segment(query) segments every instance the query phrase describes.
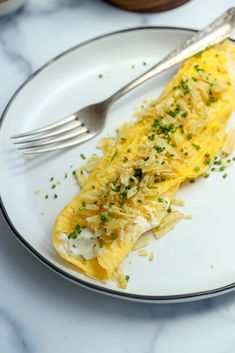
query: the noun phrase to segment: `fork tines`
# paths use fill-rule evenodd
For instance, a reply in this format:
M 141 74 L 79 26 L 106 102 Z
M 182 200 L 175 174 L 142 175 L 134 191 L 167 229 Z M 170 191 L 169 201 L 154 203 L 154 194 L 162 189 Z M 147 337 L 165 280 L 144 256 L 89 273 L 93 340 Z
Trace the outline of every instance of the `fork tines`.
M 42 128 L 33 130 L 28 132 L 12 136 L 11 139 L 13 139 L 15 144 L 19 150 L 22 150 L 24 154 L 38 154 L 47 152 L 54 151 L 68 147 L 71 147 L 86 141 L 90 138 L 89 132 L 86 126 L 77 118 L 76 114 L 74 114 L 60 121 L 46 126 Z

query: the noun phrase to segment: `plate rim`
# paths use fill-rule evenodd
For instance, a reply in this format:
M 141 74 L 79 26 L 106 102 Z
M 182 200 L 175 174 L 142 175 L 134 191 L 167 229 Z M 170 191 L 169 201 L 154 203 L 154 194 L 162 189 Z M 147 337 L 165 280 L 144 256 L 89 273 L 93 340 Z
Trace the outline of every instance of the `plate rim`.
M 59 268 L 44 256 L 37 251 L 24 237 L 23 235 L 18 232 L 6 210 L 1 194 L 0 195 L 0 209 L 5 220 L 5 221 L 15 237 L 26 249 L 40 261 L 54 272 L 63 277 L 84 288 L 90 289 L 90 290 L 118 298 L 145 303 L 176 303 L 203 299 L 222 294 L 230 291 L 235 290 L 235 281 L 229 284 L 224 286 L 206 290 L 181 294 L 165 295 L 150 295 L 121 292 L 114 289 L 110 289 L 99 285 L 87 282 L 84 280 L 76 277 Z M 42 71 L 56 61 L 79 48 L 107 37 L 124 33 L 145 30 L 170 30 L 174 31 L 176 30 L 193 33 L 197 32 L 199 30 L 184 27 L 166 26 L 137 26 L 139 27 L 128 28 L 103 34 L 82 42 L 64 51 L 51 59 L 30 75 L 17 89 L 8 102 L 0 118 L 0 130 L 4 120 L 11 105 L 22 89 Z M 230 40 L 235 41 L 231 37 Z

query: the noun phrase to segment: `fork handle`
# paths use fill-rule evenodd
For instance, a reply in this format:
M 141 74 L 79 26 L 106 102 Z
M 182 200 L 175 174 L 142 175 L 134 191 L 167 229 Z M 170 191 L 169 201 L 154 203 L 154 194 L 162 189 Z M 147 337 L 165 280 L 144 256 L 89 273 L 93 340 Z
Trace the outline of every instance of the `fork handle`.
M 143 74 L 138 77 L 123 87 L 107 99 L 108 104 L 112 104 L 121 97 L 132 90 L 151 78 L 160 73 L 172 67 L 190 57 L 200 52 L 210 46 L 218 43 L 222 41 L 228 37 L 235 29 L 235 6 L 226 11 L 223 15 L 218 18 L 205 28 L 197 33 L 189 39 L 184 42 L 181 46 L 173 51 L 159 62 Z

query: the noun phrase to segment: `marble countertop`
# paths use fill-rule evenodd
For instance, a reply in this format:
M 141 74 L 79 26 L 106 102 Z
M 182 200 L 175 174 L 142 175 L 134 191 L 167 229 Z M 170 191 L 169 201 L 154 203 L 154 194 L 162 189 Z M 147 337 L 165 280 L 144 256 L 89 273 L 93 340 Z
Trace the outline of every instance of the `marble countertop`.
M 1 235 L 0 262 L 0 353 L 60 353 L 64 352 L 103 353 L 168 353 L 172 352 L 209 353 L 229 353 L 235 351 L 235 292 L 220 297 L 192 303 L 164 305 L 149 305 L 123 301 L 93 293 L 78 287 L 55 274 L 40 263 L 18 243 L 9 230 L 0 214 L 0 231 Z M 0 19 L 0 114 L 16 89 L 31 73 L 60 52 L 83 41 L 98 35 L 121 29 L 139 26 L 158 25 L 201 28 L 234 4 L 234 0 L 192 0 L 181 8 L 158 14 L 140 14 L 124 12 L 97 0 L 28 0 L 24 8 L 16 14 Z

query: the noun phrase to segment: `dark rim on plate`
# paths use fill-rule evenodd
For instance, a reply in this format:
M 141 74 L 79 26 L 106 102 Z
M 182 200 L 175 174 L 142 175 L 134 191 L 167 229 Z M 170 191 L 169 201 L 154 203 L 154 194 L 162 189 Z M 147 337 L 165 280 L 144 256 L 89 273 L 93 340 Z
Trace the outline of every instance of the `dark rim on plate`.
M 17 230 L 14 226 L 5 208 L 1 195 L 0 196 L 0 208 L 7 224 L 15 236 L 24 246 L 28 250 L 44 264 L 58 274 L 81 286 L 92 290 L 119 298 L 142 302 L 162 303 L 179 302 L 206 298 L 212 295 L 218 295 L 230 291 L 235 288 L 235 282 L 224 286 L 209 290 L 202 291 L 182 294 L 168 295 L 149 295 L 135 294 L 117 291 L 112 289 L 109 289 L 102 286 L 87 282 L 72 275 L 59 268 L 42 255 L 33 247 L 30 244 Z M 49 61 L 26 79 L 20 87 L 16 91 L 6 106 L 0 119 L 0 130 L 8 110 L 16 97 L 23 87 L 44 69 L 65 55 L 81 47 L 106 37 L 134 31 L 145 30 L 178 30 L 184 32 L 189 32 L 193 33 L 198 31 L 194 29 L 180 27 L 154 26 L 149 26 L 147 27 L 136 27 L 113 32 L 96 37 L 86 41 L 67 50 L 57 56 Z

